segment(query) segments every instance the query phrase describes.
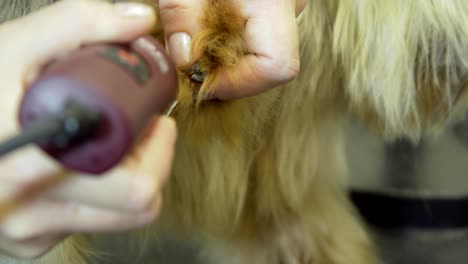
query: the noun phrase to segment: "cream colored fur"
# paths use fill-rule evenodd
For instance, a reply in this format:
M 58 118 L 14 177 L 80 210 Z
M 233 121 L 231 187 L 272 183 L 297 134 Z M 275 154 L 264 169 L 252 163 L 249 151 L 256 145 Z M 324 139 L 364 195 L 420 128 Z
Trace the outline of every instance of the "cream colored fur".
M 371 127 L 388 139 L 404 135 L 416 140 L 427 131 L 438 131 L 465 109 L 464 83 L 468 67 L 468 28 L 468 2 L 463 0 L 444 1 L 440 0 L 311 0 L 306 10 L 298 19 L 301 43 L 301 73 L 294 81 L 258 96 L 235 101 L 202 103 L 198 108 L 187 95 L 192 89 L 182 77 L 181 102 L 175 113 L 180 132 L 172 178 L 165 190 L 163 215 L 159 223 L 182 237 L 195 236 L 205 241 L 205 256 L 214 263 L 241 264 L 369 264 L 378 262 L 377 253 L 365 228 L 347 197 L 347 180 L 343 138 L 344 124 L 349 114 L 356 114 Z M 53 252 L 42 263 L 82 263 L 76 259 L 71 260 Z M 151 159 L 151 150 L 144 150 L 140 158 Z

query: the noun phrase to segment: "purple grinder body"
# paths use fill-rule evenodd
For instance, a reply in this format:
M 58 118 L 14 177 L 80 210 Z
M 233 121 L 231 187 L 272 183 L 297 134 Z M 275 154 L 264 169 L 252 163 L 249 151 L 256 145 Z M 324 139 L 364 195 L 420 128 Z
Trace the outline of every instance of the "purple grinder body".
M 67 168 L 76 171 L 93 174 L 101 174 L 117 165 L 131 148 L 136 139 L 146 127 L 155 114 L 161 114 L 175 100 L 178 83 L 177 75 L 174 65 L 167 55 L 163 46 L 153 38 L 149 36 L 144 36 L 128 44 L 98 44 L 85 47 L 69 55 L 65 58 L 54 62 L 46 67 L 38 79 L 27 88 L 20 105 L 19 114 L 20 125 L 24 127 L 36 120 L 62 112 L 67 102 L 71 99 L 88 108 L 99 112 L 102 120 L 89 138 L 81 143 L 63 148 L 59 148 L 51 144 L 38 144 L 43 150 Z

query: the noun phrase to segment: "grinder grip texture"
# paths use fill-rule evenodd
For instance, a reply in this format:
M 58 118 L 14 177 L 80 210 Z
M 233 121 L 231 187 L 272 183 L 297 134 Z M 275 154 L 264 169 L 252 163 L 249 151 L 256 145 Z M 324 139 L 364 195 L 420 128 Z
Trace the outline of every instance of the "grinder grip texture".
M 88 46 L 76 51 L 65 58 L 54 62 L 47 66 L 38 79 L 27 88 L 20 105 L 19 114 L 20 125 L 24 127 L 37 120 L 63 112 L 67 103 L 71 100 L 99 113 L 101 117 L 101 121 L 89 138 L 79 144 L 59 148 L 51 144 L 38 144 L 42 149 L 68 169 L 97 175 L 107 171 L 119 163 L 155 114 L 162 114 L 167 107 L 175 100 L 178 83 L 177 75 L 174 65 L 167 55 L 163 46 L 151 36 L 144 36 L 130 43 L 124 44 L 100 44 Z

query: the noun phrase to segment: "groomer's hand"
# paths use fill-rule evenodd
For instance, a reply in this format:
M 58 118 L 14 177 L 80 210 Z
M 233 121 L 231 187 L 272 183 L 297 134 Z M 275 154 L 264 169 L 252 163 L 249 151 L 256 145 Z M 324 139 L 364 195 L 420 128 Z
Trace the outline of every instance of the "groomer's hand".
M 233 0 L 234 4 L 238 7 L 241 13 L 247 20 L 245 25 L 246 37 L 250 55 L 244 57 L 234 69 L 229 69 L 230 74 L 240 77 L 236 81 L 236 87 L 232 87 L 225 78 L 221 77 L 215 86 L 214 96 L 219 99 L 233 99 L 257 94 L 289 81 L 298 75 L 300 66 L 299 55 L 298 32 L 296 18 L 306 7 L 308 0 Z M 204 7 L 210 2 L 206 0 L 159 0 L 159 4 L 163 26 L 169 45 L 171 54 L 178 65 L 183 65 L 191 61 L 189 50 L 191 38 L 202 29 L 199 21 L 203 14 Z
M 33 258 L 45 253 L 69 234 L 77 232 L 97 232 L 118 231 L 145 226 L 156 219 L 161 203 L 160 191 L 170 171 L 176 137 L 176 128 L 172 119 L 159 117 L 152 132 L 153 139 L 147 146 L 153 150 L 151 160 L 141 166 L 142 170 L 130 171 L 124 168 L 117 168 L 105 176 L 99 178 L 80 175 L 70 175 L 61 178 L 57 176 L 61 170 L 60 166 L 33 146 L 18 151 L 0 160 L 0 248 L 5 254 L 23 258 Z M 0 25 L 0 139 L 8 137 L 17 131 L 16 113 L 22 92 L 26 84 L 34 79 L 42 65 L 52 59 L 72 51 L 81 45 L 104 41 L 122 41 L 129 40 L 147 32 L 153 27 L 156 19 L 152 10 L 145 6 L 133 4 L 108 4 L 103 1 L 79 0 L 65 0 L 31 15 Z

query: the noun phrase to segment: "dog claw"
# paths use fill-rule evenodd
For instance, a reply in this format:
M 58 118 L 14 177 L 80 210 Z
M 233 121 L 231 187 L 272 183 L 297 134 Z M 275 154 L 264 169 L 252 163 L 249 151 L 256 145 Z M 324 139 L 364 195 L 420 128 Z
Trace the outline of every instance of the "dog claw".
M 192 72 L 190 76 L 191 80 L 198 83 L 203 83 L 205 79 L 205 77 L 202 71 L 201 71 L 199 62 L 196 62 L 192 67 Z

